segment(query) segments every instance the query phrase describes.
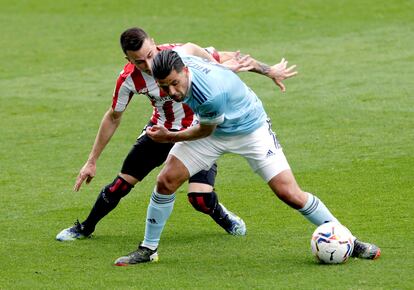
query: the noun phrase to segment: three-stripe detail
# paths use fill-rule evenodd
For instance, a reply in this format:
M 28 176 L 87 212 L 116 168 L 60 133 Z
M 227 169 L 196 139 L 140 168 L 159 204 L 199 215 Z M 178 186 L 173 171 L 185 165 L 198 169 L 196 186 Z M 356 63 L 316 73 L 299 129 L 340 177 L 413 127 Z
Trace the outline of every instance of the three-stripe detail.
M 309 215 L 316 211 L 319 205 L 319 201 L 320 202 L 318 198 L 314 196 L 311 196 L 312 200 L 312 201 L 309 207 L 305 209 L 301 210 L 300 211 L 302 215 Z
M 192 94 L 194 99 L 200 104 L 202 104 L 207 101 L 207 98 L 202 94 L 200 89 L 193 83 L 192 86 Z
M 151 196 L 151 199 L 154 203 L 159 204 L 166 204 L 171 203 L 175 201 L 175 194 L 170 195 L 166 195 L 156 194 L 153 192 Z

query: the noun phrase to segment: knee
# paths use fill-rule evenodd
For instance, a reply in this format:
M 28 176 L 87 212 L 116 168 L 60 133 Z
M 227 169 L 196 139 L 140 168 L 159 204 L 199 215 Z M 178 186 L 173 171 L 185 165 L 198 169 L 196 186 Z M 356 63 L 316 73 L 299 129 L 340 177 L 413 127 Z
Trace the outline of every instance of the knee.
M 300 194 L 300 190 L 298 187 L 286 185 L 284 186 L 280 186 L 275 193 L 281 200 L 286 201 L 292 200 L 296 195 Z
M 170 194 L 175 192 L 182 183 L 178 178 L 173 178 L 175 177 L 170 174 L 166 173 L 160 173 L 157 178 L 157 192 L 161 193 L 162 194 Z
M 213 190 L 212 192 L 192 192 L 188 193 L 188 199 L 189 201 L 196 210 L 209 215 L 213 213 L 215 209 L 218 202 L 218 199 L 216 194 Z
M 300 188 L 294 180 L 293 181 L 287 182 L 277 182 L 273 184 L 269 184 L 274 192 L 278 198 L 290 206 L 296 209 L 300 209 L 304 206 L 306 202 L 307 196 Z
M 101 193 L 104 200 L 108 202 L 109 203 L 118 202 L 118 201 L 129 193 L 133 187 L 133 186 L 121 177 L 117 176 L 111 184 L 109 184 L 102 189 Z

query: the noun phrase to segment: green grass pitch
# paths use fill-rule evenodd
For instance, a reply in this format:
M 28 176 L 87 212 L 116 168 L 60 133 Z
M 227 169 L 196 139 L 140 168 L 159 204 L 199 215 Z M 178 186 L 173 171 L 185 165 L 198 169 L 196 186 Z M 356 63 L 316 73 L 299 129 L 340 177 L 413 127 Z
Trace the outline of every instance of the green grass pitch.
M 413 215 L 414 209 L 414 1 L 335 0 L 283 1 L 120 1 L 0 0 L 0 173 L 0 289 L 414 289 Z M 220 50 L 240 50 L 270 64 L 277 63 L 283 56 L 298 66 L 299 76 L 286 82 L 287 92 L 282 94 L 268 78 L 245 72 L 242 77 L 261 97 L 301 188 L 317 194 L 338 218 L 359 238 L 381 245 L 382 255 L 378 261 L 351 260 L 344 265 L 326 266 L 315 263 L 310 250 L 309 239 L 315 227 L 276 198 L 258 176 L 254 175 L 242 158 L 230 154 L 220 159 L 216 189 L 223 203 L 243 217 L 247 224 L 249 234 L 244 238 L 230 237 L 208 218 L 194 211 L 186 200 L 186 185 L 179 190 L 174 211 L 163 233 L 159 250 L 160 262 L 129 267 L 115 267 L 111 264 L 116 258 L 133 250 L 143 237 L 146 209 L 158 170 L 154 172 L 131 192 L 112 213 L 98 225 L 93 239 L 71 243 L 59 243 L 53 239 L 60 230 L 71 225 L 76 218 L 85 218 L 100 189 L 115 177 L 126 153 L 152 112 L 145 97 L 134 97 L 119 129 L 99 161 L 97 175 L 91 184 L 75 194 L 71 189 L 79 169 L 85 162 L 103 114 L 110 105 L 115 80 L 125 61 L 118 43 L 119 34 L 130 26 L 142 26 L 160 43 L 191 41 L 202 46 L 214 46 Z

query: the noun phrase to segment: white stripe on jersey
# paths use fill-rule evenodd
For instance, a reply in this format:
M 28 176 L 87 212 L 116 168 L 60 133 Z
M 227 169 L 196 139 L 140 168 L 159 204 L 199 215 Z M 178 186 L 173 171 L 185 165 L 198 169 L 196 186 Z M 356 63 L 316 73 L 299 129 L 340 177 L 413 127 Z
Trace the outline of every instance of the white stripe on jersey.
M 142 76 L 146 84 L 147 92 L 148 90 L 148 94 L 147 96 L 152 100 L 150 96 L 149 96 L 150 94 L 153 98 L 160 99 L 160 89 L 155 80 L 153 77 L 143 72 L 142 71 Z

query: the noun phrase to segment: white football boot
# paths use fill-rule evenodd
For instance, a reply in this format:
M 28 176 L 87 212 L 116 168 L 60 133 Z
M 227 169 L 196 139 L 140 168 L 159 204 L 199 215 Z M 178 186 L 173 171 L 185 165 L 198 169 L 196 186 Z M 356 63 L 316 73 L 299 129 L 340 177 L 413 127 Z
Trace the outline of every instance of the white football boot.
M 82 225 L 78 222 L 80 221 L 76 221 L 72 227 L 68 228 L 65 229 L 58 233 L 56 237 L 56 240 L 61 241 L 73 241 L 79 239 L 83 239 L 88 238 L 92 235 L 91 234 L 87 234 L 83 231 L 84 229 Z
M 220 223 L 220 224 L 229 234 L 237 236 L 245 236 L 246 234 L 246 225 L 244 221 L 238 216 L 232 212 L 228 210 L 220 203 L 219 204 L 225 214 L 225 216 L 221 222 Z

